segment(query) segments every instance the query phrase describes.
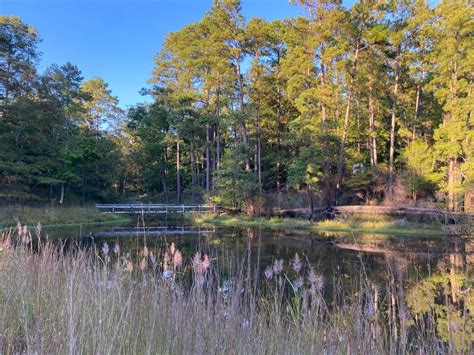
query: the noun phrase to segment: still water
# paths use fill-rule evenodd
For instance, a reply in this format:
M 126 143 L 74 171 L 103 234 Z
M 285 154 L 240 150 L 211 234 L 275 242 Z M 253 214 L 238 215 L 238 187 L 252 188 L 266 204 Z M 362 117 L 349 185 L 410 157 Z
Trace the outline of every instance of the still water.
M 281 293 L 290 299 L 298 291 L 304 289 L 304 281 L 297 286 L 298 279 L 304 279 L 299 275 L 316 275 L 312 280 L 322 280 L 316 282 L 329 312 L 336 314 L 340 306 L 352 300 L 359 300 L 360 307 L 368 310 L 379 309 L 390 329 L 390 335 L 398 342 L 398 331 L 404 329 L 409 339 L 426 338 L 432 334 L 446 344 L 471 351 L 474 345 L 474 242 L 472 238 L 396 236 L 368 234 L 319 233 L 304 231 L 279 231 L 251 228 L 203 227 L 188 225 L 176 225 L 150 224 L 145 227 L 129 226 L 112 227 L 108 226 L 77 228 L 45 231 L 50 239 L 62 240 L 65 245 L 71 244 L 94 248 L 106 260 L 111 260 L 110 265 L 128 265 L 137 276 L 149 275 L 159 280 L 165 279 L 165 267 L 160 270 L 171 250 L 179 250 L 185 262 L 181 268 L 172 270 L 180 273 L 185 280 L 192 280 L 191 276 L 194 265 L 191 260 L 196 253 L 204 254 L 215 267 L 219 291 L 228 280 L 245 279 L 237 288 L 243 295 L 247 286 L 253 283 L 263 297 L 284 282 L 286 291 Z M 155 274 L 148 274 L 149 267 L 140 268 L 151 263 L 155 265 L 152 269 Z M 295 259 L 300 261 L 302 269 L 295 270 Z
M 435 274 L 459 274 L 469 283 L 474 283 L 474 239 L 465 239 L 450 237 L 435 237 L 396 236 L 368 234 L 320 233 L 304 231 L 278 231 L 250 228 L 208 227 L 185 225 L 169 225 L 157 224 L 144 227 L 132 226 L 113 227 L 109 226 L 89 226 L 47 231 L 48 238 L 95 246 L 100 249 L 105 243 L 112 249 L 118 244 L 122 255 L 126 255 L 132 260 L 137 260 L 144 247 L 158 257 L 173 243 L 182 253 L 184 258 L 190 259 L 198 251 L 209 256 L 222 266 L 229 262 L 251 262 L 254 268 L 262 272 L 276 260 L 283 260 L 288 266 L 297 253 L 305 263 L 326 279 L 338 278 L 349 281 L 358 278 L 363 271 L 364 276 L 383 287 L 387 279 L 387 272 L 393 273 L 409 287 Z

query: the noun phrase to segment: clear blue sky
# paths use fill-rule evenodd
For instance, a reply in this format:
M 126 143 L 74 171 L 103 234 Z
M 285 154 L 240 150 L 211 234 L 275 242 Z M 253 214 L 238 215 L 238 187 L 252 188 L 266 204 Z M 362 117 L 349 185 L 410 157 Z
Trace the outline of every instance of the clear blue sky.
M 153 67 L 153 58 L 160 49 L 163 40 L 168 32 L 177 30 L 184 25 L 199 20 L 212 4 L 213 0 L 0 0 L 0 15 L 17 15 L 25 22 L 36 27 L 43 40 L 38 49 L 42 52 L 41 69 L 53 63 L 61 65 L 69 61 L 78 66 L 86 79 L 96 76 L 102 77 L 119 99 L 122 107 L 146 100 L 137 92 L 146 85 Z M 294 16 L 300 13 L 300 8 L 288 4 L 288 0 L 243 0 L 243 9 L 245 17 L 262 17 L 269 20 Z M 345 0 L 346 4 L 353 2 Z
M 0 0 L 0 15 L 17 15 L 24 21 L 37 29 L 42 39 L 39 49 L 42 53 L 41 62 L 41 69 L 53 63 L 62 64 L 68 61 L 78 66 L 86 79 L 99 76 L 109 83 L 109 87 L 118 98 L 122 107 L 146 100 L 137 92 L 146 85 L 153 67 L 153 58 L 160 49 L 163 40 L 168 32 L 177 30 L 184 25 L 199 20 L 212 4 L 213 0 Z M 289 5 L 287 0 L 243 0 L 244 15 L 248 18 L 254 16 L 272 19 L 289 17 L 301 12 L 297 7 Z

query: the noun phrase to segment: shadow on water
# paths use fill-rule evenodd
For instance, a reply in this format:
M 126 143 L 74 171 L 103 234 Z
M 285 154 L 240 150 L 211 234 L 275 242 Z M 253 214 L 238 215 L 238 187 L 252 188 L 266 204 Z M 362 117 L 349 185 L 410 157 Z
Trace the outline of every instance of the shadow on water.
M 431 237 L 393 236 L 362 234 L 329 234 L 299 231 L 287 232 L 251 228 L 201 227 L 189 225 L 161 225 L 127 227 L 93 226 L 48 231 L 48 239 L 66 247 L 70 245 L 94 248 L 109 265 L 121 266 L 122 260 L 133 265 L 133 270 L 145 270 L 151 268 L 158 278 L 165 278 L 167 259 L 174 254 L 171 250 L 179 250 L 186 262 L 179 272 L 181 277 L 192 284 L 193 257 L 199 252 L 199 260 L 204 253 L 215 266 L 217 289 L 228 280 L 238 279 L 243 291 L 247 285 L 256 285 L 246 291 L 262 290 L 261 295 L 271 294 L 272 287 L 279 287 L 280 281 L 284 296 L 291 302 L 300 275 L 316 275 L 321 282 L 322 298 L 329 311 L 337 314 L 337 309 L 353 299 L 359 299 L 361 309 L 372 312 L 370 301 L 380 312 L 392 333 L 386 335 L 406 348 L 410 338 L 421 335 L 409 333 L 413 331 L 433 332 L 445 342 L 466 349 L 472 349 L 474 334 L 471 325 L 474 308 L 474 239 Z M 295 260 L 301 260 L 300 270 L 295 270 Z M 281 265 L 281 271 L 275 271 Z
M 112 247 L 118 243 L 122 252 L 134 259 L 139 259 L 141 250 L 146 246 L 148 250 L 159 256 L 173 242 L 188 258 L 198 251 L 212 256 L 217 262 L 224 263 L 231 253 L 233 260 L 249 259 L 252 264 L 262 270 L 275 261 L 282 259 L 289 262 L 297 253 L 321 274 L 330 279 L 336 276 L 349 280 L 358 276 L 362 265 L 367 274 L 376 281 L 384 283 L 388 264 L 402 273 L 404 281 L 409 282 L 427 277 L 444 265 L 451 264 L 470 274 L 474 263 L 474 240 L 450 237 L 417 237 L 389 236 L 372 234 L 344 234 L 305 232 L 301 231 L 289 232 L 274 231 L 250 228 L 204 227 L 176 225 L 152 225 L 144 227 L 132 226 L 127 227 L 93 226 L 48 231 L 48 237 L 53 240 L 100 248 L 105 242 Z

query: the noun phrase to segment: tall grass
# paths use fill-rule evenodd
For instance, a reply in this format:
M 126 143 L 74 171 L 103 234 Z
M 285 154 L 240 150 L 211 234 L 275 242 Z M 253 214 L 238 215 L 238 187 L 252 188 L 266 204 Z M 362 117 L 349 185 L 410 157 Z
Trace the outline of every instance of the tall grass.
M 290 261 L 276 260 L 263 271 L 246 260 L 231 263 L 198 253 L 186 257 L 172 245 L 157 256 L 145 247 L 135 260 L 123 255 L 119 246 L 103 244 L 99 249 L 64 248 L 48 244 L 39 244 L 35 252 L 27 246 L 33 238 L 29 232 L 22 229 L 18 232 L 4 233 L 0 251 L 0 352 L 5 354 L 20 353 L 100 353 L 104 354 L 127 353 L 137 354 L 148 353 L 311 353 L 423 353 L 472 352 L 473 335 L 467 324 L 456 323 L 456 328 L 449 322 L 450 336 L 443 338 L 438 329 L 437 315 L 428 309 L 420 319 L 415 317 L 406 304 L 400 279 L 389 268 L 387 288 L 383 289 L 369 282 L 362 269 L 359 280 L 354 280 L 351 292 L 343 291 L 339 280 L 325 280 L 299 255 Z
M 88 223 L 114 221 L 125 218 L 120 216 L 100 212 L 93 207 L 81 207 L 77 206 L 59 207 L 48 206 L 38 207 L 34 207 L 22 205 L 11 205 L 0 207 L 0 227 L 16 226 L 18 220 L 29 225 L 36 225 L 40 220 L 43 225 L 55 225 L 57 226 L 74 223 Z

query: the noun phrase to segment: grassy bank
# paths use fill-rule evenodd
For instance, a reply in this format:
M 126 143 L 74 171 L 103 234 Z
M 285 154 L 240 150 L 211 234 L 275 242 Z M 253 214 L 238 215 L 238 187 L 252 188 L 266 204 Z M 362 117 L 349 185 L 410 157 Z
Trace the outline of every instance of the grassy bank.
M 12 226 L 16 226 L 18 220 L 24 225 L 36 225 L 39 221 L 45 227 L 58 227 L 79 224 L 107 223 L 111 223 L 129 220 L 128 217 L 121 216 L 103 213 L 98 211 L 92 207 L 34 207 L 18 205 L 0 207 L 0 229 Z
M 453 230 L 447 229 L 440 225 L 421 223 L 413 223 L 402 220 L 396 220 L 381 216 L 370 216 L 366 215 L 354 216 L 344 219 L 339 219 L 314 222 L 302 219 L 284 218 L 249 217 L 240 215 L 235 216 L 206 214 L 196 214 L 191 217 L 194 223 L 239 227 L 259 227 L 271 229 L 297 230 L 303 230 L 327 232 L 371 233 L 396 235 L 443 236 L 453 233 Z
M 431 303 L 427 303 L 427 309 L 409 309 L 404 300 L 405 295 L 396 275 L 386 272 L 392 281 L 388 289 L 380 289 L 362 276 L 354 281 L 353 290 L 339 291 L 329 300 L 325 297 L 326 289 L 338 284 L 340 280 L 324 280 L 303 259 L 276 260 L 264 270 L 241 270 L 239 265 L 245 265 L 245 261 L 235 262 L 198 254 L 185 255 L 170 246 L 165 255 L 155 256 L 144 249 L 136 262 L 124 258 L 117 247 L 104 245 L 97 255 L 83 249 L 63 254 L 50 245 L 44 244 L 36 254 L 23 247 L 13 248 L 10 243 L 3 243 L 0 253 L 0 352 L 4 354 L 23 353 L 130 353 L 134 354 L 173 353 L 298 354 L 337 353 L 442 353 L 451 352 L 468 353 L 473 350 L 470 309 L 458 310 L 452 305 L 446 309 L 453 325 L 450 334 L 446 335 L 445 317 L 429 311 Z M 436 303 L 438 297 L 424 301 Z M 464 314 L 466 318 L 459 320 L 459 314 Z

